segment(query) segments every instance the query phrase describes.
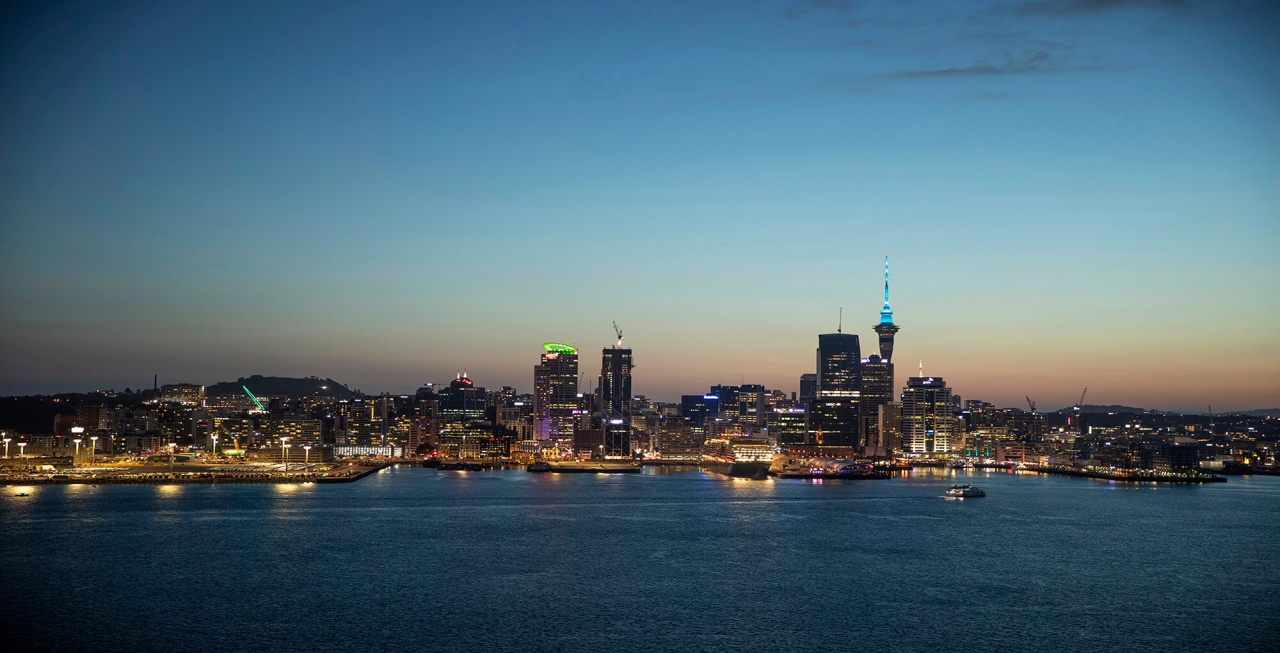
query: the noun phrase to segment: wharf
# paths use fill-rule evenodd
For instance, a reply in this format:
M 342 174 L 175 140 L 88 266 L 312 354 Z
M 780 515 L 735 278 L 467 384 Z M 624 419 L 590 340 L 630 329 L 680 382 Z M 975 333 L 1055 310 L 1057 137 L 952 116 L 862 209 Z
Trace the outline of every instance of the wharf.
M 387 467 L 390 463 L 376 463 L 348 467 L 347 469 L 324 472 L 241 472 L 206 468 L 195 471 L 184 470 L 166 471 L 145 471 L 129 470 L 89 473 L 40 473 L 17 476 L 11 475 L 0 477 L 0 486 L 73 485 L 162 485 L 185 484 L 246 484 L 344 483 L 355 482 Z
M 558 462 L 546 462 L 542 472 L 559 473 L 601 473 L 605 474 L 628 473 L 638 473 L 642 470 L 638 465 L 628 462 L 556 461 Z M 529 471 L 539 471 L 530 467 Z
M 1107 472 L 1058 467 L 1026 466 L 1018 469 L 1019 471 L 1080 477 L 1123 482 L 1148 483 L 1195 484 L 1227 482 L 1227 477 L 1200 473 L 1193 475 L 1157 474 L 1130 472 Z

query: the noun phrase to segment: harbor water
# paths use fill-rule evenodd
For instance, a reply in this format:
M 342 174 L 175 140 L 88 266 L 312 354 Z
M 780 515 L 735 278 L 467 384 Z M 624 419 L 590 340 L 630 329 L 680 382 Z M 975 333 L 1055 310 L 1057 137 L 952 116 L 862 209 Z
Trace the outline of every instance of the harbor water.
M 1275 651 L 1280 620 L 1280 477 L 1234 477 L 1226 484 L 1180 486 L 1125 483 L 1005 472 L 926 470 L 879 481 L 738 480 L 692 469 L 651 469 L 628 475 L 532 474 L 520 470 L 461 472 L 399 466 L 349 485 L 46 486 L 0 488 L 0 558 L 3 629 L 13 650 L 100 651 L 431 651 L 604 651 L 989 651 L 994 650 Z M 984 488 L 986 498 L 947 500 L 944 490 L 958 481 Z

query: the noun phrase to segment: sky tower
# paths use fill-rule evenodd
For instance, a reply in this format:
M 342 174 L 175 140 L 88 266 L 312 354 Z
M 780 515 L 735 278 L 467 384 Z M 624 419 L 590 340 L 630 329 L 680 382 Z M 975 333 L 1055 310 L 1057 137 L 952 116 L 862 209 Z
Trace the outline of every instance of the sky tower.
M 889 270 L 888 255 L 885 256 L 885 264 L 884 304 L 882 308 L 880 322 L 874 327 L 874 331 L 879 334 L 879 346 L 881 359 L 885 362 L 891 362 L 894 343 L 894 336 L 900 327 L 894 324 L 892 311 L 889 300 Z

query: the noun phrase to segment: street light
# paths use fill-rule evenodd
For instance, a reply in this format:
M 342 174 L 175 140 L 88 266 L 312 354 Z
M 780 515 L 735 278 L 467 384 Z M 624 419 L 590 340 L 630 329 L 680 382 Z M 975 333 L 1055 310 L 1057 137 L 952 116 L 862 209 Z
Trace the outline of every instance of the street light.
M 85 430 L 83 427 L 76 426 L 71 428 L 71 434 L 76 437 L 72 440 L 76 443 L 76 453 L 73 465 L 79 464 L 78 451 L 79 453 L 79 444 L 81 441 L 81 437 Z
M 100 437 L 96 435 L 94 436 L 89 436 L 92 443 L 91 448 L 91 464 L 93 464 L 96 459 L 96 442 Z
M 18 442 L 17 445 L 19 448 L 19 459 L 24 458 L 24 449 L 26 445 L 27 447 L 27 442 Z
M 212 452 L 215 457 L 217 453 L 216 451 L 217 443 L 219 436 L 217 435 L 212 435 L 211 437 L 213 444 L 213 450 Z
M 287 458 L 287 450 L 290 445 L 287 442 L 291 437 L 280 437 L 282 456 L 282 464 L 284 472 L 287 476 L 288 465 Z
M 312 447 L 309 443 L 303 446 L 304 452 L 304 470 L 309 468 L 309 452 Z
M 3 441 L 5 448 L 5 458 L 9 458 L 9 444 L 12 438 L 7 437 L 3 437 Z

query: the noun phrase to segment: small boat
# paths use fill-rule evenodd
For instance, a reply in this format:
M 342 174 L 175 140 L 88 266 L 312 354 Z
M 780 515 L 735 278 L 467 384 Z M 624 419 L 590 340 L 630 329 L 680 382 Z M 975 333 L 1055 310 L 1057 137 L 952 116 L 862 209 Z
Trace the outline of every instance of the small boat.
M 23 492 L 15 495 L 15 496 L 22 497 L 28 497 L 29 495 L 28 493 L 24 492 Z
M 971 498 L 986 497 L 985 492 L 979 488 L 974 487 L 967 483 L 963 485 L 954 485 L 946 491 L 947 498 Z
M 528 465 L 526 469 L 529 472 L 538 473 L 551 472 L 552 468 L 549 462 L 543 461 L 537 461 L 539 462 L 534 462 Z

